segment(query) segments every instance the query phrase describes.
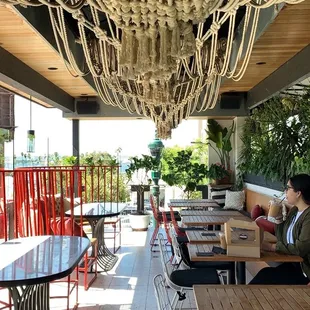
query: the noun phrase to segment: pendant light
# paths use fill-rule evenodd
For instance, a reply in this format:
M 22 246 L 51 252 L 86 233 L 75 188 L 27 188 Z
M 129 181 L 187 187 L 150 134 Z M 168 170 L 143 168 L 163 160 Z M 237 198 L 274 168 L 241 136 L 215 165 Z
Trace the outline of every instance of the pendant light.
M 30 97 L 30 130 L 27 131 L 27 152 L 30 153 L 34 153 L 35 151 L 35 132 L 36 131 L 32 130 L 32 106 L 31 95 Z

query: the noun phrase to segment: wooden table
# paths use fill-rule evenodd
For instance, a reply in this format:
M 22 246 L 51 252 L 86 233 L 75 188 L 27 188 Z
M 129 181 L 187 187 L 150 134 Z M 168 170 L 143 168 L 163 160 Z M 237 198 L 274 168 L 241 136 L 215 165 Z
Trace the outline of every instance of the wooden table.
M 219 262 L 220 261 L 227 261 L 229 262 L 234 261 L 236 264 L 236 275 L 238 284 L 245 284 L 245 262 L 250 261 L 276 262 L 302 262 L 303 260 L 300 256 L 290 255 L 274 252 L 270 252 L 262 251 L 260 258 L 246 257 L 229 256 L 222 254 L 214 254 L 214 256 L 199 256 L 195 253 L 200 252 L 212 252 L 213 246 L 220 246 L 220 244 L 188 244 L 188 248 L 191 261 L 215 261 Z
M 0 264 L 0 287 L 4 287 L 8 288 L 11 294 L 14 306 L 14 309 L 27 309 L 50 310 L 49 299 L 49 282 L 65 277 L 71 274 L 86 252 L 90 245 L 90 241 L 86 238 L 72 236 L 38 236 L 32 237 L 15 239 L 0 244 L 1 259 Z
M 220 207 L 216 201 L 212 199 L 180 199 L 176 200 L 170 200 L 170 203 L 168 203 L 168 207 L 177 208 L 185 208 L 190 209 L 188 208 L 199 209 L 218 208 Z
M 214 309 L 221 310 L 231 309 L 246 310 L 258 309 L 267 310 L 278 309 L 276 310 L 287 309 L 310 309 L 310 287 L 298 285 L 294 286 L 278 285 L 194 285 L 194 294 L 197 307 L 198 310 Z
M 242 215 L 239 211 L 227 210 L 219 211 L 221 210 L 214 210 L 210 211 L 206 210 L 181 210 L 180 213 L 181 216 L 233 216 L 242 216 Z
M 190 244 L 202 244 L 215 243 L 219 243 L 219 235 L 220 231 L 186 231 L 186 234 Z M 248 241 L 253 241 L 254 239 L 254 232 L 252 231 L 246 231 L 248 232 L 240 231 L 233 231 L 232 234 L 232 239 L 235 240 L 239 238 L 240 233 L 248 235 Z M 264 240 L 271 243 L 275 243 L 277 242 L 277 238 L 273 235 L 270 233 L 265 231 L 264 234 Z M 216 235 L 214 236 L 204 236 L 202 235 L 206 233 L 213 233 Z
M 218 225 L 222 225 L 227 222 L 230 218 L 247 221 L 252 221 L 250 218 L 243 215 L 239 213 L 239 215 L 237 216 L 221 215 L 223 216 L 186 216 L 182 218 L 182 224 L 188 226 L 199 226 Z

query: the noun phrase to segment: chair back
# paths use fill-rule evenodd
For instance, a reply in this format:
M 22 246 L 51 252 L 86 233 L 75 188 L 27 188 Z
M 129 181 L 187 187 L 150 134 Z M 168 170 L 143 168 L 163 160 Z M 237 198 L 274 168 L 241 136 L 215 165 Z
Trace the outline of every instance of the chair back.
M 170 276 L 174 268 L 171 263 L 170 258 L 167 247 L 166 246 L 166 241 L 162 233 L 159 233 L 158 236 L 160 253 L 160 257 L 163 269 L 164 275 L 168 277 L 169 280 L 170 278 Z
M 168 220 L 165 212 L 161 212 L 164 224 L 164 226 L 167 237 L 168 242 L 172 245 L 172 242 L 170 234 L 170 222 Z
M 170 233 L 172 241 L 172 245 L 174 252 L 174 257 L 176 261 L 179 270 L 180 269 L 190 269 L 190 268 L 184 261 L 182 254 L 182 250 L 181 250 L 179 242 L 177 241 L 177 237 L 173 226 L 170 226 Z
M 153 282 L 154 289 L 157 302 L 157 304 L 158 310 L 171 310 L 173 309 L 169 298 L 168 291 L 165 285 L 165 281 L 164 277 L 160 274 L 159 274 L 154 277 Z
M 179 228 L 178 224 L 175 218 L 174 212 L 172 207 L 170 205 L 169 209 L 170 208 L 171 221 L 174 227 L 175 231 L 178 236 L 186 236 L 186 234 L 180 231 Z

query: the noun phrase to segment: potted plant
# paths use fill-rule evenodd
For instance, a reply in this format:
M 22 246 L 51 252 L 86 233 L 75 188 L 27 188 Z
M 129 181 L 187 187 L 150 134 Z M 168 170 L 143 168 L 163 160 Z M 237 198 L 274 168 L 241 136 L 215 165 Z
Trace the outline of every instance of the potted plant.
M 215 164 L 211 164 L 209 168 L 208 175 L 207 173 L 210 183 L 212 183 L 212 181 L 215 181 L 215 184 L 218 184 L 219 180 L 223 180 L 225 177 L 229 177 L 230 176 L 229 173 L 221 163 L 217 163 Z
M 159 165 L 159 161 L 151 156 L 147 155 L 142 155 L 142 157 L 133 157 L 129 158 L 130 162 L 129 166 L 126 170 L 126 174 L 131 185 L 131 191 L 137 192 L 137 210 L 130 215 L 130 221 L 132 229 L 135 230 L 143 231 L 147 230 L 150 220 L 150 214 L 144 211 L 144 193 L 150 191 L 150 187 L 152 180 L 149 176 L 149 172 L 152 170 L 157 170 Z
M 231 175 L 230 162 L 230 152 L 232 151 L 232 147 L 230 139 L 235 130 L 235 126 L 234 121 L 229 128 L 225 127 L 223 128 L 217 121 L 213 119 L 208 119 L 208 129 L 206 130 L 208 142 L 208 145 L 216 152 L 220 160 L 220 164 L 227 172 L 229 174 L 221 178 L 218 182 L 223 184 L 230 182 Z M 217 168 L 213 166 L 214 172 L 215 172 Z M 212 141 L 214 145 L 210 143 Z

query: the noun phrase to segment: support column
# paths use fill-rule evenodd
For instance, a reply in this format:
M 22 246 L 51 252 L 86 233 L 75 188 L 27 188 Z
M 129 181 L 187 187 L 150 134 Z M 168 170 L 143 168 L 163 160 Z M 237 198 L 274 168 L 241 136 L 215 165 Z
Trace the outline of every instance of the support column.
M 76 166 L 79 166 L 80 162 L 80 146 L 79 141 L 80 143 L 79 126 L 79 119 L 73 119 L 72 122 L 72 147 L 73 147 L 72 151 L 72 155 L 76 157 L 77 158 L 76 162 Z M 78 172 L 75 172 L 74 175 L 74 196 L 76 197 L 80 196 L 78 194 Z
M 79 119 L 73 119 L 72 122 L 72 147 L 73 145 L 72 154 L 73 156 L 77 157 L 77 165 L 79 165 L 80 159 L 80 145 L 79 124 Z
M 236 163 L 235 168 L 235 175 L 237 176 L 239 171 L 238 170 L 238 162 L 241 152 L 243 145 L 243 143 L 241 139 L 240 138 L 242 134 L 243 128 L 245 121 L 246 117 L 237 117 L 234 119 L 235 123 L 235 137 L 233 150 L 234 154 L 235 162 Z

